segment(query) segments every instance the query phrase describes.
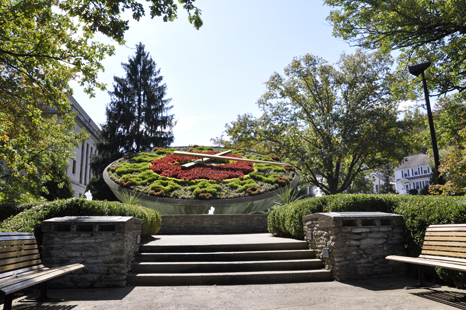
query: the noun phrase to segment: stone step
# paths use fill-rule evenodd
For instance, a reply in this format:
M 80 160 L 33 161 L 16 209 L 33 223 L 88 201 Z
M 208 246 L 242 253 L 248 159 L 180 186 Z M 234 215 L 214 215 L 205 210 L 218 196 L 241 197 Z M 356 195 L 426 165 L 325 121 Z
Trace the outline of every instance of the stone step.
M 295 270 L 307 270 L 323 268 L 323 264 L 321 260 L 317 259 L 298 259 L 294 260 L 279 260 L 257 261 L 248 261 L 208 262 L 140 262 L 132 265 L 131 270 L 134 273 L 205 273 L 228 272 L 264 271 Z
M 309 249 L 306 241 L 293 241 L 291 242 L 267 243 L 234 244 L 214 244 L 192 245 L 152 245 L 148 244 L 139 246 L 139 251 L 142 253 L 163 253 L 186 252 L 212 252 L 216 251 L 227 252 L 250 251 L 284 250 L 288 250 Z
M 302 259 L 308 259 L 315 258 L 315 251 L 307 249 L 303 249 L 301 250 L 289 250 L 249 251 L 227 252 L 185 252 L 163 253 L 138 253 L 135 258 L 136 261 L 141 262 L 180 262 L 203 261 L 244 261 L 267 260 L 279 260 Z
M 320 269 L 318 270 L 276 271 L 235 272 L 209 273 L 163 273 L 129 274 L 127 280 L 130 285 L 151 285 L 155 286 L 160 285 L 223 285 L 248 284 L 290 283 L 322 281 L 328 281 L 332 280 L 331 274 L 330 270 Z

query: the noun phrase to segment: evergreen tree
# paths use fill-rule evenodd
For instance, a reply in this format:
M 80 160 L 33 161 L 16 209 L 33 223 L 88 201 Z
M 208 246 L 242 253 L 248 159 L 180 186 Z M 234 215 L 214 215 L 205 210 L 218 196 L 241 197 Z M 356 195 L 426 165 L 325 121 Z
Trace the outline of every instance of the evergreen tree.
M 144 49 L 144 45 L 140 43 L 136 46 L 136 53 L 134 57 L 130 57 L 128 63 L 121 63 L 126 73 L 126 78 L 114 77 L 114 90 L 109 92 L 111 100 L 106 109 L 107 121 L 102 127 L 101 134 L 101 142 L 97 146 L 97 154 L 91 159 L 91 168 L 94 176 L 90 181 L 87 188 L 92 194 L 95 199 L 116 200 L 103 180 L 102 173 L 107 165 L 126 154 L 148 151 L 155 147 L 164 147 L 170 145 L 174 140 L 172 129 L 175 124 L 173 115 L 167 113 L 174 107 L 168 105 L 171 99 L 166 99 L 166 84 L 162 84 L 163 78 L 160 74 L 160 69 L 156 70 L 156 64 L 151 57 Z

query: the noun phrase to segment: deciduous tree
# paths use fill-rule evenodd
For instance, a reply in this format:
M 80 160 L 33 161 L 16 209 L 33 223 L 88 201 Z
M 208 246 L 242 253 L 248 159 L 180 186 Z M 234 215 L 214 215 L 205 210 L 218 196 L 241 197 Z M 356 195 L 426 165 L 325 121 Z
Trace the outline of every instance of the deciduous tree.
M 390 89 L 393 82 L 393 76 L 390 68 L 392 63 L 390 57 L 377 53 L 367 54 L 359 50 L 353 55 L 342 55 L 337 67 L 330 65 L 323 59 L 309 54 L 295 59 L 284 71 L 283 75 L 274 73 L 266 84 L 268 91 L 258 100 L 258 105 L 264 114 L 260 117 L 243 123 L 241 116 L 227 128 L 226 134 L 230 136 L 231 143 L 242 142 L 249 135 L 237 135 L 241 130 L 254 133 L 250 141 L 266 141 L 272 150 L 299 168 L 303 177 L 312 184 L 319 187 L 325 194 L 334 194 L 344 192 L 362 172 L 382 166 L 392 160 L 397 161 L 402 160 L 407 142 L 403 135 L 409 128 L 404 128 L 404 122 L 397 119 L 397 102 L 393 99 Z M 249 128 L 242 128 L 246 123 Z
M 73 115 L 68 114 L 69 107 L 68 96 L 73 93 L 68 83 L 72 80 L 78 81 L 91 96 L 96 89 L 104 89 L 104 85 L 97 80 L 98 72 L 103 69 L 101 62 L 106 56 L 113 54 L 113 46 L 96 42 L 94 36 L 98 31 L 123 45 L 124 34 L 128 27 L 128 21 L 123 18 L 124 11 L 130 10 L 134 19 L 139 20 L 144 14 L 142 2 L 134 0 L 1 0 L 0 5 L 0 159 L 8 167 L 0 167 L 0 199 L 17 199 L 20 193 L 28 188 L 37 194 L 44 177 L 50 178 L 48 165 L 54 164 L 56 169 L 65 167 L 77 140 L 83 138 L 73 134 Z M 150 17 L 161 17 L 166 21 L 175 20 L 178 6 L 171 0 L 152 0 L 150 7 Z M 195 0 L 179 0 L 178 2 L 187 10 L 190 22 L 197 28 L 201 27 L 200 11 L 193 4 Z M 54 126 L 56 119 L 55 112 L 61 115 L 64 119 L 61 126 Z
M 349 41 L 358 46 L 371 49 L 379 49 L 386 53 L 395 50 L 401 51 L 398 58 L 400 69 L 407 70 L 407 66 L 428 61 L 432 62 L 432 66 L 428 70 L 426 77 L 429 79 L 428 84 L 434 95 L 442 95 L 454 91 L 461 92 L 466 98 L 466 58 L 464 50 L 466 43 L 466 2 L 462 0 L 454 0 L 450 1 L 438 0 L 429 1 L 419 0 L 327 0 L 323 2 L 334 8 L 327 19 L 334 24 L 334 35 Z M 409 79 L 420 91 L 422 86 L 418 79 L 411 78 Z

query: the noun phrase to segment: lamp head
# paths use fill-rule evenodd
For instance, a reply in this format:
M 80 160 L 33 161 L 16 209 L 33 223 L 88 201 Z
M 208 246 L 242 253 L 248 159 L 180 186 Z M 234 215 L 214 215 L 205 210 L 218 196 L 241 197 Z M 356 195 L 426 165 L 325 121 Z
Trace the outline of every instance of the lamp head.
M 431 62 L 426 62 L 424 63 L 418 64 L 413 66 L 409 66 L 408 68 L 410 73 L 416 76 L 418 76 L 426 70 L 431 64 Z

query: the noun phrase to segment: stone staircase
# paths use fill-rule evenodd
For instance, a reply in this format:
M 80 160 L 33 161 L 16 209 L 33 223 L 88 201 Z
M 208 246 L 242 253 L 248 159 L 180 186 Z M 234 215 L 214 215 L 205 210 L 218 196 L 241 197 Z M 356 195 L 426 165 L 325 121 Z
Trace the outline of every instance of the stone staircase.
M 322 261 L 315 258 L 314 250 L 309 250 L 306 241 L 298 242 L 294 239 L 293 242 L 237 244 L 161 245 L 152 245 L 148 244 L 140 246 L 140 252 L 136 256 L 136 262 L 132 264 L 131 271 L 127 279 L 129 285 L 215 285 L 291 283 L 321 281 L 332 281 L 331 271 L 324 269 Z

